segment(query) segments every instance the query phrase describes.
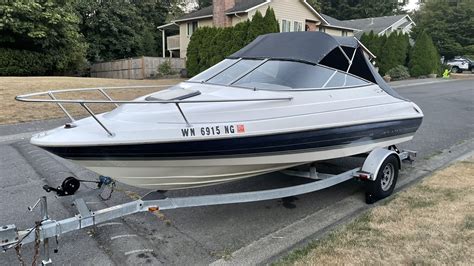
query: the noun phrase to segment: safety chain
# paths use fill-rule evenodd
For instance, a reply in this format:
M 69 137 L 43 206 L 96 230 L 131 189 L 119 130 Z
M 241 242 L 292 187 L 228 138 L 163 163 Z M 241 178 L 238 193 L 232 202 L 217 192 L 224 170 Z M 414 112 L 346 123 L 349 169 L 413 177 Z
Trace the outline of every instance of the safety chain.
M 39 229 L 41 225 L 41 222 L 36 222 L 35 229 L 35 238 L 34 253 L 32 265 L 35 266 L 37 265 L 37 261 L 39 254 L 40 242 L 40 231 Z
M 21 254 L 21 244 L 20 244 L 16 246 L 15 245 L 15 249 L 17 257 L 20 263 L 20 265 L 24 266 L 26 265 L 23 258 Z
M 42 223 L 42 221 L 39 221 L 35 222 L 35 227 L 30 232 L 34 230 L 35 232 L 35 237 L 34 254 L 32 264 L 32 266 L 36 266 L 37 265 L 37 261 L 39 254 L 40 242 L 41 244 L 40 235 L 40 227 Z M 16 244 L 14 248 L 16 252 L 17 257 L 19 261 L 22 266 L 26 265 L 26 264 L 22 255 L 21 252 L 22 245 L 20 240 L 18 244 Z M 26 236 L 22 239 L 23 240 Z M 29 232 L 27 235 L 28 236 Z

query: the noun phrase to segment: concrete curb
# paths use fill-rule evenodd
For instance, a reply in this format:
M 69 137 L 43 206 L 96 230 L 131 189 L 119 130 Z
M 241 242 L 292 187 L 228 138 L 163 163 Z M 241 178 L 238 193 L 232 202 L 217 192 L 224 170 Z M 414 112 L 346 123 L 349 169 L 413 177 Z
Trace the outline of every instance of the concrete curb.
M 395 85 L 391 86 L 393 88 L 398 89 L 396 88 L 412 87 L 426 85 L 441 83 L 446 83 L 454 81 L 458 81 L 460 80 L 455 80 L 451 79 L 449 80 L 441 80 L 431 81 L 415 83 L 411 83 L 405 84 Z

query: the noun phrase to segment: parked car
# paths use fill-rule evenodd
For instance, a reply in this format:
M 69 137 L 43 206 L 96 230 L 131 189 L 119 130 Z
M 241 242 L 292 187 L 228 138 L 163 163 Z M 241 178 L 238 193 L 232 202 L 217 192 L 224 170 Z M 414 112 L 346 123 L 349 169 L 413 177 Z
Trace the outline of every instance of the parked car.
M 446 64 L 450 66 L 451 66 L 451 72 L 454 73 L 461 73 L 464 71 L 473 71 L 474 65 L 474 61 L 466 57 L 460 56 L 456 56 L 454 59 L 448 60 Z

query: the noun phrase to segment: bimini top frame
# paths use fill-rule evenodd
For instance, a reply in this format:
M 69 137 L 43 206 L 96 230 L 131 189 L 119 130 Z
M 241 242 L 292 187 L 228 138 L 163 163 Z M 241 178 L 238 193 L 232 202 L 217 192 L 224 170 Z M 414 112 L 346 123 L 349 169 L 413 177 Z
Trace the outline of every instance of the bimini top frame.
M 188 127 L 192 125 L 179 104 L 194 103 L 219 103 L 242 102 L 269 101 L 287 101 L 292 100 L 292 97 L 259 98 L 241 99 L 229 99 L 207 100 L 124 100 L 115 100 L 106 92 L 110 90 L 125 89 L 141 89 L 164 88 L 172 87 L 174 85 L 158 85 L 156 86 L 136 86 L 114 87 L 83 88 L 55 90 L 21 95 L 14 97 L 18 101 L 24 102 L 47 103 L 54 103 L 58 105 L 60 109 L 64 112 L 71 122 L 70 126 L 74 126 L 73 124 L 76 120 L 64 106 L 63 104 L 77 104 L 84 108 L 101 127 L 106 131 L 109 136 L 113 137 L 114 133 L 102 123 L 94 112 L 89 108 L 88 104 L 112 104 L 117 107 L 121 104 L 174 104 L 177 108 Z M 75 92 L 85 92 L 88 91 L 98 91 L 107 99 L 96 99 L 92 100 L 76 99 L 58 99 L 56 94 Z M 37 98 L 39 96 L 46 96 L 51 99 Z

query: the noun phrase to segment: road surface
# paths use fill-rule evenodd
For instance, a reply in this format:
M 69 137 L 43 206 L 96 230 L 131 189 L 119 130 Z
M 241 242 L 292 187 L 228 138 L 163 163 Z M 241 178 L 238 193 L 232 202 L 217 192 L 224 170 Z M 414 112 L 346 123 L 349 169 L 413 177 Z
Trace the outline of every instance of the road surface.
M 255 244 L 262 239 L 279 238 L 274 233 L 288 225 L 300 223 L 304 226 L 304 219 L 319 211 L 332 206 L 336 209 L 339 204 L 350 197 L 359 202 L 364 202 L 362 186 L 353 180 L 329 189 L 290 199 L 231 205 L 193 208 L 167 211 L 158 216 L 148 213 L 136 214 L 93 229 L 73 233 L 60 238 L 60 251 L 52 256 L 56 264 L 89 265 L 138 264 L 205 265 L 217 261 L 222 262 L 231 257 L 232 253 L 240 249 L 259 249 Z M 36 131 L 62 124 L 62 119 L 11 126 L 0 126 L 0 225 L 15 223 L 20 228 L 31 227 L 39 216 L 38 209 L 30 214 L 25 207 L 32 205 L 41 195 L 48 195 L 50 216 L 56 219 L 66 218 L 76 213 L 67 200 L 59 200 L 44 192 L 41 187 L 45 184 L 57 187 L 66 176 L 73 175 L 93 179 L 95 174 L 44 152 L 30 145 L 26 139 L 18 140 L 29 135 L 26 131 Z M 414 101 L 421 107 L 425 115 L 422 127 L 412 141 L 402 146 L 419 152 L 418 161 L 429 159 L 443 150 L 463 142 L 472 141 L 474 137 L 474 80 L 460 80 L 421 85 L 405 84 L 397 89 L 401 95 Z M 278 174 L 271 174 L 234 183 L 186 191 L 168 193 L 173 196 L 235 192 L 296 184 L 303 181 Z M 96 209 L 128 201 L 135 195 L 143 195 L 146 191 L 120 185 L 121 191 L 115 192 L 112 199 L 105 204 L 93 198 L 87 200 L 91 208 Z M 13 250 L 0 255 L 0 264 L 12 265 L 18 262 Z M 31 262 L 33 246 L 29 245 L 21 249 L 27 263 Z M 354 164 L 354 160 L 343 160 L 329 161 L 348 168 Z

